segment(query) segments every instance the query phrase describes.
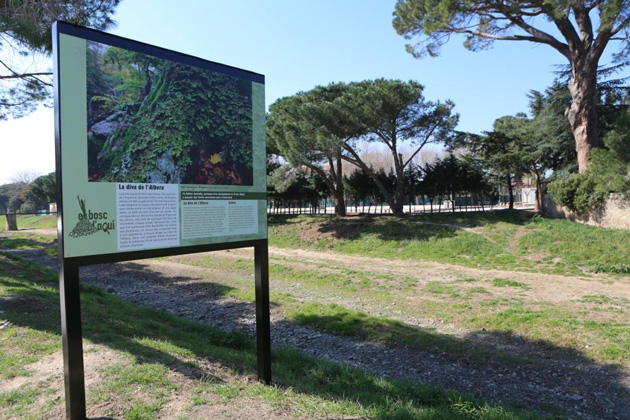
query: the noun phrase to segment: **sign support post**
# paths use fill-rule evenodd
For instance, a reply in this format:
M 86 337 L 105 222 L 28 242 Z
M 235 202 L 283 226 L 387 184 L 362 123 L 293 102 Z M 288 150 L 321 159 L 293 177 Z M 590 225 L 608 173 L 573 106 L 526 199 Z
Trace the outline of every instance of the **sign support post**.
M 270 331 L 270 314 L 269 291 L 269 285 L 268 240 L 265 240 L 263 244 L 255 245 L 255 288 L 256 312 L 257 361 L 258 379 L 268 385 L 271 384 L 271 354 Z
M 61 257 L 60 262 L 60 297 L 62 332 L 65 388 L 66 408 L 67 419 L 85 419 L 86 413 L 82 343 L 82 334 L 80 300 L 79 269 L 78 265 Z

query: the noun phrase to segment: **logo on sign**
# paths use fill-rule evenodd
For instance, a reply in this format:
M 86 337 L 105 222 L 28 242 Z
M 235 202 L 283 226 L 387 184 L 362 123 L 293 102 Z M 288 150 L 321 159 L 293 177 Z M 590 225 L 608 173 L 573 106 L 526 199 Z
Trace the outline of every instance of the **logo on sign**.
M 68 235 L 75 238 L 93 235 L 101 231 L 109 234 L 115 227 L 115 221 L 107 222 L 108 218 L 108 212 L 93 212 L 89 209 L 86 208 L 86 202 L 78 196 L 77 197 L 81 211 L 82 212 L 77 215 L 78 221 L 73 230 Z

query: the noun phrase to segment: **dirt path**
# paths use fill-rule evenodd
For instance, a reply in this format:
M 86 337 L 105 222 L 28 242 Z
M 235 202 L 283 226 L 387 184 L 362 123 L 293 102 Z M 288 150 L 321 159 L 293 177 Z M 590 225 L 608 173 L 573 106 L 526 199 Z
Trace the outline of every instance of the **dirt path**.
M 630 377 L 628 372 L 617 366 L 595 362 L 573 350 L 541 346 L 513 336 L 504 336 L 436 325 L 437 333 L 453 335 L 463 346 L 486 340 L 497 352 L 511 349 L 530 356 L 526 365 L 483 360 L 443 353 L 413 350 L 402 346 L 388 346 L 323 333 L 288 322 L 277 309 L 272 309 L 272 341 L 274 346 L 292 346 L 318 357 L 370 370 L 379 374 L 426 382 L 470 392 L 479 397 L 502 403 L 512 403 L 546 412 L 549 406 L 559 407 L 573 418 L 600 419 L 630 419 Z M 188 265 L 166 260 L 144 260 L 126 263 L 85 267 L 81 269 L 82 281 L 95 285 L 124 299 L 228 330 L 236 328 L 253 333 L 255 329 L 254 306 L 223 295 L 220 290 L 226 277 L 235 273 Z M 422 282 L 447 280 L 460 276 L 477 278 L 500 277 L 534 285 L 528 292 L 532 297 L 560 302 L 589 294 L 614 293 L 618 296 L 630 297 L 630 283 L 628 279 L 615 278 L 613 285 L 607 276 L 572 277 L 493 270 L 483 270 L 419 261 L 398 261 L 305 250 L 270 248 L 271 261 L 312 269 L 331 265 L 365 271 L 417 278 Z M 56 260 L 37 250 L 16 251 L 17 254 L 52 268 L 56 266 Z M 250 249 L 217 252 L 220 258 L 249 258 L 254 254 Z M 272 292 L 298 293 L 294 288 L 288 289 L 272 279 Z M 308 291 L 303 297 L 309 300 Z
M 450 280 L 463 277 L 476 279 L 501 278 L 521 282 L 534 287 L 526 293 L 529 298 L 554 302 L 568 301 L 587 295 L 605 294 L 630 299 L 630 277 L 614 277 L 603 274 L 592 274 L 588 276 L 568 276 L 500 270 L 478 269 L 449 264 L 415 260 L 395 260 L 337 253 L 330 251 L 323 252 L 314 250 L 292 249 L 269 247 L 270 260 L 282 260 L 282 264 L 311 269 L 327 265 L 333 265 L 352 268 L 353 270 L 417 278 L 420 283 L 439 280 Z M 216 252 L 224 257 L 243 258 L 253 258 L 253 250 L 246 248 Z M 56 235 L 56 228 L 44 228 L 40 229 L 24 229 L 19 232 L 45 235 Z M 453 225 L 447 225 L 470 231 L 472 229 Z
M 596 274 L 588 276 L 566 276 L 549 274 L 499 270 L 477 269 L 435 262 L 414 260 L 394 260 L 311 250 L 295 249 L 288 249 L 269 247 L 270 259 L 283 259 L 282 264 L 292 264 L 287 259 L 299 262 L 294 264 L 302 264 L 314 267 L 331 264 L 351 268 L 355 270 L 416 278 L 422 283 L 439 280 L 451 280 L 459 278 L 471 278 L 478 279 L 499 278 L 517 281 L 533 287 L 525 292 L 529 298 L 537 300 L 545 300 L 553 302 L 560 302 L 572 300 L 586 295 L 607 294 L 619 297 L 630 298 L 630 277 L 613 277 L 602 274 Z M 248 250 L 231 250 L 232 255 L 238 255 L 247 256 L 254 253 Z

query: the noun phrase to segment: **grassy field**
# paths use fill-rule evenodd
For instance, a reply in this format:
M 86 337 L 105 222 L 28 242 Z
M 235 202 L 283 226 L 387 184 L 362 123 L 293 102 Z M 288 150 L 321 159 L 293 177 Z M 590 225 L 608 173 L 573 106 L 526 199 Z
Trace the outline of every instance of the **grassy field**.
M 454 269 L 451 278 L 425 282 L 415 276 L 387 275 L 376 278 L 371 274 L 355 270 L 315 267 L 311 270 L 297 270 L 282 260 L 272 259 L 272 270 L 278 278 L 320 289 L 334 285 L 336 293 L 375 302 L 396 303 L 396 312 L 403 315 L 433 318 L 472 330 L 513 334 L 583 352 L 599 361 L 618 363 L 630 367 L 630 299 L 615 287 L 615 279 L 625 282 L 630 270 L 630 231 L 591 227 L 566 221 L 545 219 L 525 213 L 498 212 L 472 215 L 448 214 L 413 217 L 402 220 L 386 217 L 335 218 L 306 217 L 274 217 L 270 224 L 270 243 L 278 247 L 331 250 L 352 255 L 364 255 L 391 260 L 419 260 L 458 265 L 483 270 L 481 275 L 470 276 L 465 270 Z M 385 327 L 391 320 L 333 305 L 311 303 L 298 309 L 289 308 L 289 316 L 302 323 L 314 324 L 328 331 L 343 333 L 362 333 L 373 339 L 409 343 L 428 343 L 421 333 L 409 334 L 414 329 Z M 486 353 L 481 347 L 464 350 L 455 342 L 443 341 L 438 335 L 436 342 L 441 350 L 469 352 L 473 355 Z M 555 290 L 542 278 L 525 274 L 541 273 L 566 276 L 566 286 L 558 277 L 549 277 L 550 282 L 559 282 Z M 502 278 L 500 273 L 490 272 L 485 269 L 506 270 L 512 278 Z M 566 298 L 556 297 L 563 289 L 572 291 Z M 605 272 L 609 277 L 601 278 L 594 274 Z M 575 286 L 582 285 L 583 295 Z M 551 290 L 546 297 L 543 288 Z M 581 280 L 571 280 L 579 274 Z
M 289 249 L 308 249 L 382 258 L 405 265 L 417 260 L 452 264 L 448 278 L 425 281 L 424 267 L 403 272 L 378 271 L 362 260 L 341 265 L 324 260 L 305 265 L 303 257 L 271 257 L 270 274 L 274 282 L 289 290 L 298 288 L 310 291 L 315 297 L 306 301 L 285 293 L 273 293 L 273 303 L 288 319 L 336 334 L 355 336 L 377 342 L 405 345 L 424 350 L 429 349 L 476 358 L 494 358 L 511 363 L 528 363 L 512 354 L 484 345 L 484 337 L 491 334 L 523 337 L 532 342 L 570 349 L 600 362 L 617 363 L 630 368 L 630 298 L 625 271 L 630 253 L 630 232 L 586 226 L 564 221 L 542 219 L 526 213 L 499 212 L 494 214 L 438 215 L 397 220 L 389 217 L 362 218 L 274 217 L 270 225 L 270 244 Z M 211 255 L 174 257 L 174 261 L 216 270 L 229 266 L 231 275 L 225 279 L 226 294 L 241 300 L 254 301 L 247 277 L 252 260 Z M 404 318 L 439 319 L 442 323 L 475 331 L 484 331 L 477 340 L 468 340 L 466 345 L 447 334 L 407 324 Z M 478 271 L 469 272 L 456 266 L 471 267 Z
M 278 247 L 319 249 L 384 258 L 393 258 L 405 260 L 416 259 L 476 267 L 574 275 L 595 272 L 630 274 L 630 231 L 598 228 L 563 220 L 545 219 L 526 212 L 499 211 L 473 214 L 452 213 L 413 216 L 403 219 L 364 216 L 351 218 L 294 216 L 270 216 L 270 244 Z
M 30 229 L 49 228 L 56 227 L 57 223 L 57 217 L 55 213 L 51 215 L 45 215 L 41 216 L 37 215 L 17 215 L 17 221 L 18 229 Z M 5 230 L 6 226 L 5 216 L 0 216 L 0 232 Z
M 442 355 L 521 367 L 537 365 L 537 356 L 545 352 L 567 355 L 586 370 L 610 364 L 615 371 L 630 369 L 630 232 L 590 227 L 565 221 L 542 219 L 527 212 L 501 212 L 480 214 L 441 214 L 410 217 L 402 220 L 389 217 L 275 216 L 270 219 L 272 306 L 277 316 L 296 323 L 313 326 L 325 332 L 395 346 L 403 346 Z M 114 383 L 90 393 L 94 405 L 117 401 L 111 410 L 130 418 L 153 418 L 173 406 L 173 395 L 186 386 L 193 390 L 182 418 L 204 407 L 243 402 L 246 398 L 301 419 L 346 416 L 381 418 L 526 418 L 530 415 L 473 401 L 468 397 L 433 388 L 427 392 L 450 396 L 436 398 L 435 406 L 415 397 L 414 386 L 323 363 L 286 349 L 275 352 L 274 370 L 278 373 L 278 387 L 270 389 L 251 383 L 253 364 L 253 344 L 240 335 L 226 335 L 207 327 L 135 307 L 92 288 L 86 288 L 84 299 L 102 303 L 91 316 L 105 312 L 104 322 L 87 328 L 86 338 L 95 346 L 116 350 L 123 368 L 107 367 L 98 372 L 101 383 Z M 169 257 L 161 260 L 207 269 L 202 276 L 219 287 L 217 292 L 246 303 L 254 300 L 251 284 L 252 260 L 249 251 Z M 0 371 L 13 372 L 6 380 L 26 374 L 28 363 L 59 350 L 51 342 L 59 338 L 52 328 L 60 321 L 48 319 L 51 327 L 27 326 L 13 335 L 34 338 L 33 360 L 19 352 L 29 344 L 4 350 Z M 44 407 L 42 401 L 59 400 L 50 385 L 45 389 L 23 388 L 24 401 L 10 393 L 0 398 L 0 406 L 16 417 L 22 417 L 30 400 L 51 411 L 59 410 L 59 402 Z M 53 237 L 26 230 L 15 235 L 0 237 L 0 245 L 12 248 L 40 248 L 55 253 Z M 173 377 L 180 363 L 197 370 L 193 377 L 219 376 L 221 385 L 181 383 Z M 210 352 L 187 340 L 201 340 L 195 334 L 217 338 L 219 345 Z M 366 396 L 382 387 L 392 390 L 392 401 L 376 402 Z M 45 285 L 51 295 L 55 292 L 51 281 L 37 280 L 34 285 L 20 289 L 30 293 Z M 142 391 L 142 398 L 123 392 L 129 381 Z M 528 351 L 516 351 L 514 346 L 495 345 L 496 341 L 527 344 Z M 331 375 L 318 373 L 307 381 L 312 368 L 342 372 Z M 32 273 L 19 277 L 17 268 L 12 279 L 27 282 Z M 219 364 L 224 370 L 208 372 L 209 363 Z M 171 328 L 186 331 L 187 338 L 174 333 Z M 107 312 L 121 307 L 130 313 Z M 23 263 L 5 259 L 11 264 L 22 267 Z M 21 325 L 0 314 L 11 322 L 11 328 Z M 163 378 L 157 386 L 150 378 Z M 299 368 L 282 364 L 289 360 Z M 380 384 L 370 389 L 365 383 Z
M 281 349 L 273 351 L 274 373 L 278 383 L 271 387 L 262 386 L 253 380 L 255 361 L 254 343 L 242 335 L 224 333 L 214 328 L 124 302 L 96 288 L 87 286 L 82 291 L 84 342 L 86 349 L 87 402 L 93 416 L 114 416 L 127 419 L 152 419 L 168 413 L 173 418 L 193 418 L 200 413 L 215 413 L 217 418 L 248 414 L 254 418 L 264 412 L 304 419 L 327 418 L 430 419 L 536 419 L 536 415 L 479 401 L 467 395 L 431 386 L 383 378 L 358 370 L 320 361 L 293 350 Z M 0 337 L 0 382 L 4 391 L 0 393 L 0 412 L 3 418 L 62 418 L 64 405 L 60 375 L 43 376 L 36 370 L 55 356 L 58 364 L 61 340 L 56 274 L 6 254 L 0 254 L 0 296 L 2 333 Z M 90 363 L 92 355 L 98 362 Z

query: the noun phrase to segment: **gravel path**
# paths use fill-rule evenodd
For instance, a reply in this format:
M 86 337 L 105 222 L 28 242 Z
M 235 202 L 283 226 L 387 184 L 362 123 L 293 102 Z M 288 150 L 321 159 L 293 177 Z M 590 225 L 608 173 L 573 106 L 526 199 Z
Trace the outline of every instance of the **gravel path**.
M 521 366 L 488 361 L 472 360 L 447 354 L 419 351 L 397 346 L 387 346 L 322 333 L 314 329 L 298 326 L 283 319 L 280 312 L 272 309 L 272 342 L 274 346 L 288 346 L 300 349 L 314 356 L 366 369 L 379 374 L 435 384 L 471 393 L 478 397 L 501 403 L 515 403 L 526 408 L 548 413 L 549 407 L 558 407 L 572 418 L 597 419 L 630 419 L 630 377 L 626 371 L 616 366 L 597 363 L 574 351 L 556 348 L 545 348 L 510 337 L 492 336 L 492 345 L 503 348 L 517 348 L 520 353 L 530 352 L 531 359 L 536 362 Z M 221 295 L 216 284 L 209 281 L 211 270 L 162 260 L 144 260 L 126 263 L 100 265 L 81 268 L 81 280 L 99 287 L 123 299 L 229 330 L 237 328 L 253 334 L 255 329 L 255 309 L 252 305 Z M 10 251 L 56 270 L 56 260 L 37 250 Z M 464 335 L 458 331 L 463 338 L 462 346 L 471 341 L 489 338 L 471 333 Z M 295 290 L 283 289 L 272 281 L 272 292 L 283 292 L 295 294 Z

